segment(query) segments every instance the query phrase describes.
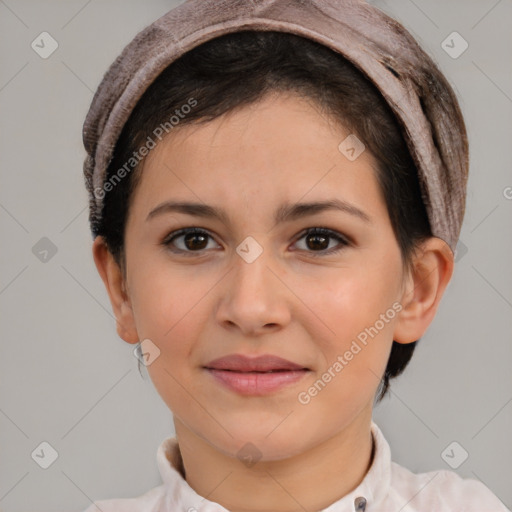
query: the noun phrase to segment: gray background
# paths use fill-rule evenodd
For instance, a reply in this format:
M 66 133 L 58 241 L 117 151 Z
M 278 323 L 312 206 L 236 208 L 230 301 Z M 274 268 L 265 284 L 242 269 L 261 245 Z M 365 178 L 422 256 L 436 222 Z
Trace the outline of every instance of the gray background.
M 157 445 L 173 432 L 172 416 L 155 391 L 144 368 L 142 379 L 131 347 L 118 338 L 108 297 L 93 262 L 87 212 L 87 198 L 82 176 L 83 149 L 80 130 L 94 91 L 109 65 L 136 33 L 178 3 L 167 0 L 85 0 L 58 1 L 0 0 L 0 151 L 1 159 L 0 222 L 2 237 L 0 289 L 1 332 L 0 385 L 0 506 L 1 512 L 83 510 L 95 499 L 138 496 L 160 483 L 155 460 Z M 462 476 L 480 479 L 512 508 L 512 369 L 512 273 L 510 269 L 512 242 L 512 198 L 511 147 L 512 79 L 510 60 L 512 53 L 512 0 L 389 0 L 372 2 L 404 24 L 442 68 L 458 94 L 470 134 L 471 160 L 467 212 L 462 230 L 455 272 L 437 315 L 404 375 L 394 383 L 390 396 L 376 409 L 374 417 L 391 444 L 394 460 L 416 472 L 450 468 L 440 455 L 453 440 L 470 454 L 456 471 Z M 30 46 L 43 30 L 49 32 L 60 46 L 51 56 L 43 60 Z M 54 447 L 59 457 L 48 469 L 42 469 L 30 455 L 44 440 Z M 455 30 L 470 44 L 459 58 L 450 57 L 440 44 Z M 461 448 L 455 447 L 454 458 L 461 457 Z

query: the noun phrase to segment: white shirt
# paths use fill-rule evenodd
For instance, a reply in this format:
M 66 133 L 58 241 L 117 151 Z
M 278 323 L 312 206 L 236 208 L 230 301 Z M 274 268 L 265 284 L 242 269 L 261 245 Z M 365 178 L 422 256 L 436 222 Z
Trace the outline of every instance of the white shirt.
M 492 512 L 509 512 L 500 500 L 480 481 L 472 479 L 464 479 L 454 472 L 447 470 L 439 470 L 416 474 L 392 461 L 389 445 L 378 426 L 372 420 L 371 429 L 375 450 L 372 465 L 359 485 L 352 491 L 320 512 Z M 157 451 L 157 462 L 163 484 L 138 497 L 130 499 L 115 499 L 96 501 L 83 512 L 230 512 L 226 508 L 197 494 L 183 478 L 181 456 L 176 437 L 169 437 L 162 442 Z

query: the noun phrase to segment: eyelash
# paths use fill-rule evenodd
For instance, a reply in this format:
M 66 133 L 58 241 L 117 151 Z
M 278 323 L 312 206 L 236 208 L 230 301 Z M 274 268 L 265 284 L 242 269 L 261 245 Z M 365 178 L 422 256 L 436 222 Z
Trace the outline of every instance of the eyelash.
M 309 228 L 301 233 L 301 235 L 296 239 L 295 243 L 308 235 L 322 235 L 336 240 L 340 244 L 339 248 L 319 251 L 306 251 L 314 257 L 328 256 L 339 253 L 344 247 L 351 245 L 351 242 L 340 234 L 330 229 L 321 227 Z M 173 249 L 170 247 L 172 242 L 178 237 L 189 234 L 196 234 L 205 235 L 211 238 L 214 238 L 209 232 L 203 229 L 194 227 L 190 228 L 185 228 L 172 232 L 162 241 L 162 245 L 169 249 L 171 252 L 181 254 L 188 256 L 194 256 L 196 252 L 198 254 L 205 251 L 204 249 L 197 251 L 186 251 L 179 249 Z

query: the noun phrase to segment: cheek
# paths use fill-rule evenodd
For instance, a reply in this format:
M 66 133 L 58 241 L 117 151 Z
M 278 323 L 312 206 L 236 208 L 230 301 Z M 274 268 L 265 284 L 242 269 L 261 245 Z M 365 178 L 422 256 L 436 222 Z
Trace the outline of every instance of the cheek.
M 356 268 L 331 269 L 329 275 L 315 281 L 314 288 L 308 291 L 308 306 L 316 315 L 318 329 L 314 333 L 314 326 L 310 326 L 312 339 L 316 339 L 322 354 L 321 367 L 323 372 L 330 370 L 330 375 L 325 375 L 326 380 L 330 379 L 338 384 L 328 385 L 332 392 L 338 393 L 338 399 L 349 399 L 349 395 L 357 388 L 360 392 L 366 389 L 369 397 L 378 385 L 388 359 L 393 339 L 393 331 L 397 316 L 398 281 L 400 275 L 395 264 L 389 260 L 387 265 L 362 265 Z M 343 367 L 341 371 L 339 365 L 335 365 L 337 360 Z M 327 333 L 319 337 L 318 332 Z
M 177 269 L 161 262 L 152 264 L 145 264 L 139 271 L 134 279 L 132 287 L 132 306 L 139 339 L 149 339 L 161 350 L 158 359 L 147 368 L 156 387 L 161 379 L 168 380 L 164 385 L 168 388 L 173 381 L 171 375 L 181 381 L 188 380 L 186 370 L 193 362 L 191 356 L 196 341 L 200 339 L 201 327 L 206 320 L 208 304 L 208 292 L 214 285 L 211 277 L 201 278 L 194 274 L 192 266 L 187 269 Z
M 180 266 L 170 264 L 165 258 L 161 256 L 145 259 L 144 264 L 139 266 L 133 276 L 132 287 L 132 305 L 139 336 L 152 337 L 164 344 L 180 342 L 186 342 L 198 324 L 197 317 L 200 313 L 203 300 L 214 284 L 213 275 L 198 276 L 197 267 L 184 265 Z M 181 335 L 184 330 L 188 333 L 187 337 Z
M 316 344 L 320 356 L 315 377 L 300 390 L 298 398 L 300 411 L 305 417 L 322 417 L 323 422 L 315 427 L 321 436 L 327 429 L 334 433 L 338 431 L 373 403 L 381 378 L 386 366 L 391 348 L 396 311 L 392 308 L 393 298 L 382 281 L 378 286 L 372 280 L 352 274 L 351 278 L 345 276 L 336 281 L 330 280 L 330 284 L 322 289 L 312 290 L 309 296 L 315 300 L 311 307 L 330 329 L 321 328 L 329 334 L 320 337 L 311 324 L 309 335 Z M 380 319 L 383 313 L 385 320 Z M 317 328 L 321 327 L 317 321 Z
M 146 368 L 157 391 L 170 408 L 177 411 L 186 410 L 190 405 L 190 397 L 187 392 L 195 394 L 194 374 L 190 368 L 199 362 L 194 360 L 194 348 L 201 337 L 202 327 L 205 323 L 213 305 L 208 300 L 208 293 L 215 284 L 213 277 L 199 277 L 192 267 L 176 269 L 167 264 L 160 263 L 146 264 L 139 271 L 132 284 L 132 305 L 139 338 L 144 339 L 149 338 L 158 348 L 161 354 Z
M 310 282 L 306 297 L 308 306 L 326 325 L 333 339 L 337 339 L 341 342 L 355 337 L 366 328 L 375 324 L 392 306 L 399 296 L 397 283 L 400 277 L 398 271 L 391 270 L 396 267 L 391 262 L 388 266 L 373 265 L 361 265 L 338 269 L 332 269 Z M 386 332 L 390 330 L 392 322 L 388 321 L 383 327 L 379 321 L 380 330 Z M 388 314 L 387 321 L 392 319 L 395 315 Z

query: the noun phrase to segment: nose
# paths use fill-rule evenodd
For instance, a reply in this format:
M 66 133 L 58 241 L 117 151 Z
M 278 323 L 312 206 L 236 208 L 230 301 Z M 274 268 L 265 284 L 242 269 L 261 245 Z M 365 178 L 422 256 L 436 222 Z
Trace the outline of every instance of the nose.
M 233 267 L 227 274 L 219 291 L 219 301 L 216 311 L 217 321 L 225 328 L 232 330 L 238 329 L 243 336 L 255 336 L 282 329 L 290 322 L 290 300 L 293 295 L 286 285 L 282 269 L 272 256 L 270 250 L 265 250 L 253 261 L 247 260 L 235 253 Z

